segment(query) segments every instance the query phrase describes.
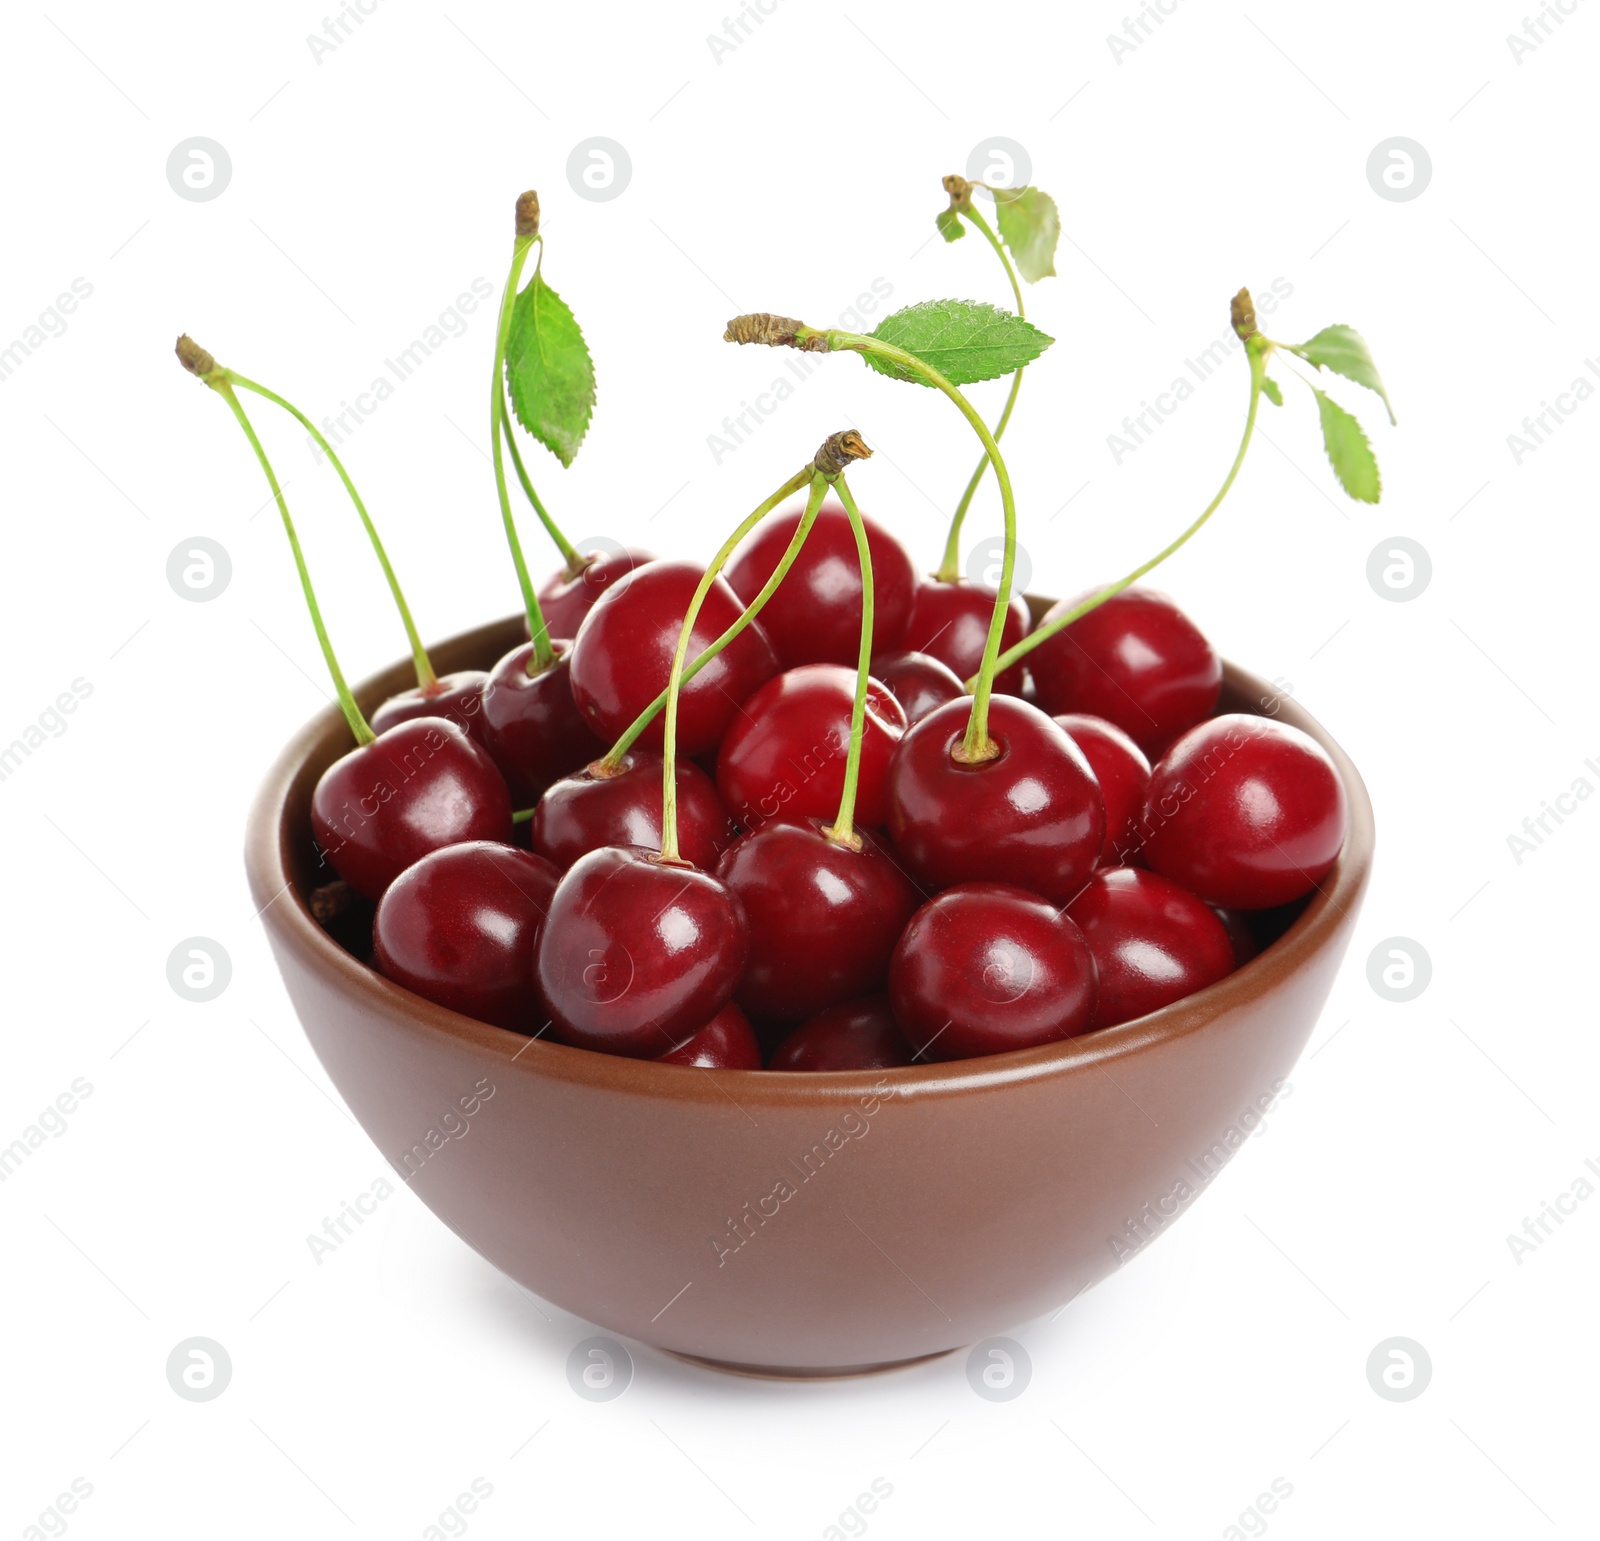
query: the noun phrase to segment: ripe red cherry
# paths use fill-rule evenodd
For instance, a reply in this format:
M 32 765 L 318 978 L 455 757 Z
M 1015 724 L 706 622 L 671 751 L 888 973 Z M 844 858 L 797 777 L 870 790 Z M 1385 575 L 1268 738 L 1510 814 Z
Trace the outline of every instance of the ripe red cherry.
M 862 625 L 859 557 L 848 517 L 840 507 L 821 509 L 797 558 L 762 611 L 760 620 L 785 668 L 816 662 L 856 666 Z M 910 616 L 916 576 L 912 559 L 897 539 L 873 519 L 863 516 L 872 566 L 874 605 L 873 650 L 899 647 Z M 795 509 L 765 519 L 734 553 L 723 575 L 744 604 L 751 603 L 775 571 L 798 526 L 802 513 Z
M 374 962 L 383 975 L 437 1004 L 501 1027 L 533 1034 L 545 1020 L 535 978 L 536 951 L 545 916 L 560 874 L 543 858 L 503 845 L 480 841 L 444 847 L 421 858 L 391 883 L 378 904 L 374 926 Z
M 973 765 L 954 758 L 966 732 L 971 703 L 965 699 L 942 706 L 905 733 L 892 759 L 889 776 L 889 833 L 912 874 L 930 891 L 978 879 L 1012 883 L 1064 905 L 1082 886 L 1100 858 L 1105 824 L 1103 799 L 1087 759 L 1065 730 L 1034 707 L 1017 698 L 994 695 L 990 700 L 989 733 L 1002 752 L 995 758 Z
M 1112 1026 L 1145 1015 L 1223 978 L 1235 968 L 1234 946 L 1220 918 L 1199 899 L 1158 874 L 1134 868 L 1111 868 L 1098 871 L 1065 912 L 1078 925 L 1094 957 L 1098 971 L 1099 993 L 1095 1027 Z
M 1038 896 L 1003 883 L 966 883 L 938 895 L 915 914 L 895 949 L 888 986 L 895 1015 L 920 1060 L 950 1060 L 1026 1048 L 1074 1036 L 1091 1029 L 1096 1000 L 1095 962 L 1078 927 Z
M 877 995 L 829 1007 L 795 1029 L 775 1050 L 767 1068 L 776 1071 L 819 1072 L 890 1068 L 911 1064 L 914 1052 L 895 1020 L 887 996 Z
M 606 589 L 590 611 L 571 654 L 571 689 L 584 717 L 603 742 L 612 743 L 667 686 L 679 632 L 704 568 L 688 561 L 658 560 L 633 570 Z M 682 688 L 678 708 L 678 753 L 692 757 L 717 746 L 745 700 L 778 671 L 777 659 L 759 623 L 754 623 Z M 737 619 L 745 607 L 720 576 L 712 585 L 694 624 L 687 656 L 690 662 Z M 663 716 L 661 712 L 637 741 L 645 748 L 662 746 Z
M 733 845 L 718 862 L 717 875 L 737 897 L 749 922 L 749 953 L 736 995 L 747 1011 L 767 1019 L 800 1021 L 829 1006 L 881 987 L 896 940 L 921 897 L 892 860 L 864 835 L 859 852 L 825 838 L 822 819 L 800 823 L 772 822 Z
M 914 725 L 938 706 L 959 698 L 966 693 L 963 681 L 945 664 L 926 653 L 898 651 L 873 657 L 872 665 L 873 675 L 893 693 L 903 708 L 909 725 Z
M 1221 684 L 1221 663 L 1208 641 L 1165 594 L 1135 586 L 1112 598 L 1039 645 L 1028 657 L 1040 705 L 1049 713 L 1089 713 L 1106 719 L 1126 731 L 1151 758 L 1159 756 L 1177 737 L 1215 711 Z M 1040 621 L 1041 627 L 1097 591 L 1091 590 L 1074 600 L 1058 602 Z
M 628 752 L 615 774 L 600 774 L 597 761 L 552 784 L 536 804 L 531 831 L 532 848 L 564 871 L 588 852 L 607 846 L 661 847 L 662 835 L 663 758 L 657 753 L 636 749 Z M 676 761 L 678 841 L 681 858 L 706 871 L 713 870 L 720 855 L 736 838 L 736 831 L 710 777 L 693 762 L 680 758 Z
M 676 1048 L 655 1057 L 658 1062 L 708 1069 L 736 1069 L 757 1070 L 762 1068 L 760 1048 L 750 1023 L 738 1006 L 730 1002 L 708 1023 Z
M 774 818 L 832 817 L 838 809 L 844 783 L 857 671 L 833 664 L 814 664 L 791 669 L 767 682 L 744 703 L 744 708 L 723 739 L 717 766 L 717 790 L 739 824 L 749 831 Z M 854 819 L 866 827 L 881 825 L 886 813 L 886 783 L 890 758 L 907 725 L 900 703 L 880 682 L 869 678 Z
M 1131 862 L 1139 853 L 1138 825 L 1151 775 L 1151 764 L 1137 745 L 1124 731 L 1102 718 L 1076 713 L 1057 715 L 1054 720 L 1067 731 L 1084 754 L 1099 783 L 1105 804 L 1106 832 L 1099 865 L 1109 867 Z
M 742 971 L 748 944 L 745 918 L 738 900 L 719 880 L 685 865 L 665 863 L 651 850 L 612 847 L 583 856 L 563 875 L 552 900 L 538 951 L 538 980 L 559 1037 L 574 1046 L 646 1058 L 674 1049 L 708 1022 L 729 1001 Z
M 575 577 L 569 577 L 564 568 L 553 574 L 537 595 L 549 635 L 575 638 L 584 618 L 603 592 L 634 569 L 656 559 L 653 553 L 638 549 L 626 548 L 618 552 L 597 552 L 590 555 L 583 570 Z
M 527 666 L 534 653 L 531 641 L 512 650 L 498 662 L 483 686 L 480 739 L 507 779 L 516 807 L 528 808 L 553 781 L 581 766 L 601 752 L 601 746 L 579 712 L 570 685 L 570 641 L 552 640 L 555 661 L 547 668 L 530 676 Z
M 1230 939 L 1233 948 L 1235 968 L 1240 967 L 1260 954 L 1261 946 L 1244 912 L 1221 908 L 1214 908 L 1214 912 L 1222 923 Z
M 400 722 L 426 716 L 441 717 L 453 722 L 477 742 L 482 742 L 481 694 L 483 684 L 488 677 L 482 670 L 467 670 L 440 676 L 432 688 L 415 686 L 385 700 L 370 717 L 370 725 L 375 733 L 381 734 Z
M 973 677 L 979 670 L 996 599 L 996 589 L 966 581 L 944 582 L 926 576 L 918 582 L 903 645 L 907 649 L 931 655 L 951 669 L 962 682 Z M 1011 595 L 1001 643 L 1002 653 L 1022 640 L 1029 628 L 1028 609 L 1019 595 Z M 994 690 L 1008 694 L 1020 694 L 1024 681 L 1022 664 L 1016 664 L 995 677 Z
M 1347 802 L 1341 779 L 1329 756 L 1312 738 L 1285 724 L 1240 713 L 1208 720 L 1179 739 L 1154 770 L 1142 820 L 1145 856 L 1149 866 L 1212 905 L 1250 910 L 1281 906 L 1313 890 L 1332 868 L 1347 831 Z
M 338 759 L 322 774 L 312 795 L 311 818 L 314 837 L 336 872 L 361 894 L 375 901 L 399 874 L 429 852 L 465 841 L 486 840 L 509 845 L 512 839 L 511 802 L 505 783 L 489 756 L 452 723 L 436 717 L 407 720 Z

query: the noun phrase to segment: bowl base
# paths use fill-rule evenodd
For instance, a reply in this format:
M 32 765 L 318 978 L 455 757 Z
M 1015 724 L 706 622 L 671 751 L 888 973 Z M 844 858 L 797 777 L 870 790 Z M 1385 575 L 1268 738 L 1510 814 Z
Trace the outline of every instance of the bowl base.
M 671 1350 L 662 1350 L 677 1359 L 724 1373 L 754 1378 L 797 1381 L 850 1379 L 892 1371 L 927 1362 L 960 1351 L 954 1348 L 903 1359 L 852 1366 L 820 1368 L 763 1366 L 717 1360 Z

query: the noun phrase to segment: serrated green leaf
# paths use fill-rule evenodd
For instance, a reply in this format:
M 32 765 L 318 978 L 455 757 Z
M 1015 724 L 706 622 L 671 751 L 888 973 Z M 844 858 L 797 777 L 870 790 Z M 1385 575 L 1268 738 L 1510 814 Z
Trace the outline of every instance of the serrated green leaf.
M 1275 380 L 1270 377 L 1264 376 L 1262 382 L 1262 392 L 1275 405 L 1280 407 L 1284 404 L 1281 389 Z
M 585 437 L 595 401 L 595 378 L 592 360 L 580 328 L 571 311 L 538 272 L 515 300 L 506 354 L 506 379 L 516 420 L 566 466 L 570 466 Z
M 1381 480 L 1378 467 L 1369 442 L 1356 418 L 1336 403 L 1325 392 L 1313 389 L 1317 400 L 1327 455 L 1345 491 L 1354 499 L 1373 504 L 1380 502 Z
M 947 242 L 952 242 L 961 238 L 966 234 L 965 227 L 956 209 L 952 207 L 948 207 L 938 213 L 936 220 L 937 228 Z
M 1020 188 L 995 190 L 996 214 L 1001 238 L 1010 250 L 1018 271 L 1030 284 L 1055 274 L 1053 261 L 1060 231 L 1059 213 L 1053 199 L 1037 187 L 1025 186 Z
M 1318 368 L 1326 368 L 1375 392 L 1383 401 L 1392 425 L 1396 422 L 1395 414 L 1365 340 L 1354 328 L 1340 323 L 1324 329 L 1307 342 L 1292 348 L 1293 352 Z
M 918 303 L 886 317 L 870 335 L 918 357 L 958 386 L 1010 375 L 1038 357 L 1055 340 L 1022 318 L 987 303 L 945 300 Z M 867 364 L 890 377 L 926 384 L 919 375 L 896 362 L 864 353 Z

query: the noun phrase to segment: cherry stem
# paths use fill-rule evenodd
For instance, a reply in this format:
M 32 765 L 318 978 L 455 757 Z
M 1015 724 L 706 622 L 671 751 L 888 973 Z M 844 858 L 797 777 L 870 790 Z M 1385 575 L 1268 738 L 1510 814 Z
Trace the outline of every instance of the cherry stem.
M 1245 339 L 1245 349 L 1250 371 L 1250 390 L 1247 414 L 1243 435 L 1233 462 L 1219 490 L 1197 519 L 1173 541 L 1153 557 L 1120 579 L 1096 593 L 1049 623 L 1036 629 L 1000 657 L 999 668 L 1009 668 L 1042 643 L 1105 602 L 1121 593 L 1180 549 L 1205 525 L 1229 492 L 1242 466 L 1253 437 L 1267 358 L 1275 345 L 1258 333 Z
M 663 741 L 663 836 L 661 857 L 664 862 L 681 862 L 677 838 L 676 757 L 678 703 L 685 671 L 685 661 L 695 622 L 707 594 L 733 550 L 780 499 L 794 490 L 794 479 L 745 519 L 719 550 L 697 586 L 682 623 L 666 690 Z M 803 522 L 808 531 L 820 508 L 828 486 L 825 475 L 809 466 L 805 470 L 811 486 Z M 751 618 L 749 607 L 740 619 L 747 626 Z
M 588 561 L 566 538 L 546 509 L 534 488 L 521 457 L 510 415 L 502 411 L 502 427 L 516 476 L 523 491 L 544 527 L 565 560 L 567 578 L 575 578 L 584 570 Z
M 504 364 L 514 305 L 528 249 L 542 239 L 537 233 L 525 234 L 519 230 L 514 242 L 513 254 L 498 316 L 491 394 L 491 433 L 495 481 L 503 523 L 521 591 L 533 649 L 526 668 L 529 675 L 537 675 L 552 665 L 554 655 L 546 623 L 527 567 L 512 511 L 505 477 L 503 439 L 507 436 L 504 375 Z
M 858 852 L 862 844 L 853 824 L 858 785 L 874 626 L 874 591 L 871 556 L 864 523 L 842 472 L 833 482 L 849 519 L 856 543 L 862 584 L 862 618 L 857 673 L 841 801 L 835 821 L 824 832 L 827 839 Z
M 959 554 L 961 529 L 970 504 L 990 462 L 986 454 L 976 465 L 953 516 L 943 560 L 934 575 L 938 582 L 957 582 L 960 576 Z M 986 238 L 1004 267 L 1015 298 L 1017 317 L 1025 319 L 1025 305 L 1018 277 L 1001 241 L 969 197 L 965 206 L 959 210 Z M 1006 403 L 991 433 L 997 444 L 1007 428 L 1019 395 L 1025 366 L 1014 373 Z
M 735 621 L 686 666 L 682 675 L 685 683 L 736 639 L 759 615 L 794 562 L 815 519 L 816 511 L 810 509 L 804 514 L 785 553 L 766 584 Z M 710 571 L 714 578 L 738 542 L 783 500 L 810 483 L 814 468 L 809 464 L 779 487 L 744 521 L 719 554 Z M 603 777 L 616 773 L 636 740 L 667 704 L 668 694 L 665 689 L 638 716 L 601 760 L 594 763 L 593 772 Z
M 230 368 L 218 370 L 232 385 L 246 389 L 274 403 L 287 412 L 306 429 L 337 472 L 361 520 L 390 590 L 411 646 L 418 687 L 426 694 L 438 688 L 437 677 L 419 634 L 400 584 L 381 539 L 367 510 L 345 467 L 323 434 L 297 407 L 277 393 Z

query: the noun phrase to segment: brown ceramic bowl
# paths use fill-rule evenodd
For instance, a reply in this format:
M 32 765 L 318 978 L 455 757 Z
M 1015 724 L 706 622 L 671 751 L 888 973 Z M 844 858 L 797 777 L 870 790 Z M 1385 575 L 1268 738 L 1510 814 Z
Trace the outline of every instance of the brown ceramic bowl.
M 461 1239 L 532 1292 L 613 1332 L 732 1370 L 789 1375 L 845 1375 L 963 1347 L 1050 1310 L 1105 1277 L 1182 1213 L 1252 1130 L 1307 1042 L 1346 948 L 1369 877 L 1374 840 L 1372 809 L 1356 769 L 1318 724 L 1291 701 L 1276 715 L 1316 737 L 1334 758 L 1350 796 L 1350 830 L 1336 868 L 1287 931 L 1255 959 L 1221 982 L 1142 1019 L 1060 1044 L 965 1061 L 872 1073 L 712 1072 L 606 1056 L 490 1027 L 429 1003 L 384 979 L 330 939 L 306 906 L 311 887 L 326 879 L 313 851 L 307 810 L 317 776 L 350 745 L 343 717 L 330 707 L 295 737 L 265 780 L 247 826 L 247 873 L 292 1003 L 322 1064 L 382 1154 Z M 524 637 L 520 619 L 469 632 L 433 650 L 440 671 L 487 667 Z M 1220 709 L 1258 713 L 1275 696 L 1261 680 L 1229 666 Z M 409 683 L 409 664 L 397 664 L 356 691 L 365 710 Z

